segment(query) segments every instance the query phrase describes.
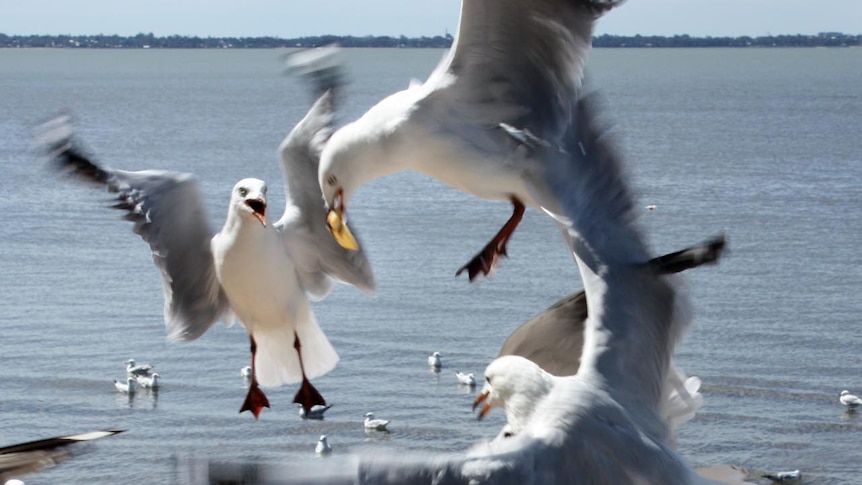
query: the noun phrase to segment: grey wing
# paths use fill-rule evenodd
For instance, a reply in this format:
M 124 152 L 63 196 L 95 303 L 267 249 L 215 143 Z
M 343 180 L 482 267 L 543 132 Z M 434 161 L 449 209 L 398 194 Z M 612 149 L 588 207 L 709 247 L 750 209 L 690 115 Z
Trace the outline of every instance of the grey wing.
M 498 356 L 509 355 L 518 355 L 533 361 L 546 371 L 557 376 L 575 375 L 579 367 L 581 352 L 583 348 L 584 324 L 588 314 L 585 293 L 581 291 L 572 294 L 557 302 L 542 313 L 531 319 L 513 331 L 503 344 Z M 655 258 L 649 262 L 656 267 L 660 274 L 669 274 L 679 272 L 705 264 L 716 264 L 721 255 L 726 243 L 724 236 L 717 236 L 701 244 Z
M 111 192 L 117 194 L 117 201 L 112 207 L 126 212 L 124 218 L 134 223 L 134 231 L 150 245 L 155 263 L 161 273 L 165 303 L 164 316 L 169 340 L 187 341 L 196 339 L 217 321 L 224 318 L 230 324 L 233 318 L 227 298 L 217 280 L 210 243 L 213 234 L 195 178 L 191 174 L 154 170 L 131 172 L 102 167 L 93 162 L 76 147 L 71 137 L 71 130 L 65 127 L 66 132 L 44 144 L 55 168 L 80 180 L 104 186 Z
M 333 113 L 331 92 L 327 92 L 316 101 L 307 114 L 293 129 L 281 144 L 279 150 L 287 200 L 284 215 L 275 225 L 283 234 L 287 250 L 296 266 L 300 281 L 304 288 L 312 297 L 321 298 L 329 292 L 333 278 L 373 294 L 376 285 L 371 265 L 360 243 L 360 249 L 353 251 L 341 247 L 330 234 L 325 222 L 326 212 L 318 181 L 318 169 L 320 153 L 332 130 Z
M 581 88 L 585 64 L 591 45 L 594 24 L 602 14 L 619 4 L 620 0 L 474 0 L 462 3 L 459 28 L 455 44 L 447 57 L 435 70 L 423 86 L 427 97 L 421 102 L 419 115 L 444 120 L 440 127 L 462 133 L 464 127 L 481 126 L 494 131 L 501 122 L 546 140 L 556 140 L 562 135 L 571 115 L 571 101 Z M 467 133 L 465 138 L 475 142 L 477 133 Z
M 77 435 L 61 436 L 21 443 L 0 448 L 0 480 L 4 481 L 49 467 L 74 455 L 74 444 L 81 443 L 114 435 L 123 431 L 96 431 Z

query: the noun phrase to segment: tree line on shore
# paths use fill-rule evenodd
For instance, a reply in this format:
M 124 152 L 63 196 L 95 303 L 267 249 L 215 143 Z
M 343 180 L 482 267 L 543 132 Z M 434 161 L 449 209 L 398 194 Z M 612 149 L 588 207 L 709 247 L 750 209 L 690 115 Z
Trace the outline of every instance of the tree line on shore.
M 295 38 L 263 37 L 234 37 L 160 36 L 141 33 L 133 36 L 101 35 L 7 35 L 0 33 L 0 48 L 298 48 L 317 47 L 335 43 L 343 47 L 390 48 L 446 48 L 451 46 L 453 38 L 450 34 L 432 37 L 350 36 L 327 35 Z M 845 47 L 862 46 L 862 35 L 853 35 L 836 32 L 826 32 L 813 35 L 783 35 L 724 37 L 697 37 L 686 35 L 662 36 L 623 36 L 606 34 L 594 37 L 593 42 L 594 47 L 617 48 L 742 47 Z

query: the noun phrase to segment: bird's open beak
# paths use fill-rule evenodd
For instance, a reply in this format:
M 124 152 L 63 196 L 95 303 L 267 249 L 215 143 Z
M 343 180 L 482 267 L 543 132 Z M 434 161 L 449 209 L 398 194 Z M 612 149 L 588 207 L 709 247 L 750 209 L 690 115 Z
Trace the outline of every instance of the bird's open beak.
M 478 395 L 473 405 L 473 412 L 481 404 L 483 404 L 478 416 L 477 419 L 481 420 L 491 409 L 491 407 L 486 401 L 489 396 L 489 391 L 484 391 Z
M 264 200 L 260 198 L 256 199 L 249 199 L 245 201 L 246 205 L 252 210 L 253 214 L 262 224 L 265 228 L 267 226 L 265 213 L 266 211 L 266 204 Z
M 348 250 L 358 250 L 359 246 L 358 243 L 346 224 L 346 218 L 344 215 L 343 192 L 340 188 L 334 198 L 332 207 L 328 211 L 326 219 L 329 230 L 339 245 Z

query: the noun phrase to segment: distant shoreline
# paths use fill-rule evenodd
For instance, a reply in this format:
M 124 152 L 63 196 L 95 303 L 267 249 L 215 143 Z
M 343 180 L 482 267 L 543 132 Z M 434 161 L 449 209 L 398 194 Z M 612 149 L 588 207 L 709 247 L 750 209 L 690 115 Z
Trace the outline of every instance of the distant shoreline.
M 431 37 L 351 36 L 336 36 L 332 35 L 292 38 L 264 37 L 235 37 L 157 36 L 142 33 L 134 36 L 99 35 L 8 35 L 0 33 L 0 48 L 74 48 L 113 49 L 117 48 L 138 49 L 154 48 L 159 49 L 185 48 L 202 49 L 295 48 L 305 48 L 336 44 L 346 48 L 449 48 L 454 38 L 449 34 Z M 623 36 L 604 34 L 593 38 L 593 46 L 597 48 L 669 48 L 724 47 L 742 48 L 757 47 L 862 47 L 862 35 L 853 35 L 836 32 L 824 32 L 813 35 L 784 35 L 724 37 L 695 37 L 687 35 L 661 36 Z

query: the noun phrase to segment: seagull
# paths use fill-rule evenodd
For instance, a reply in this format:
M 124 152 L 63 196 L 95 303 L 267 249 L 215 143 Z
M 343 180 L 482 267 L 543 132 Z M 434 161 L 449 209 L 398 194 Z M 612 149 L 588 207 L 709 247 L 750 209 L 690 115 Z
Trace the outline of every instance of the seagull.
M 242 366 L 240 373 L 241 377 L 246 378 L 250 378 L 251 376 L 251 366 L 244 366 L 243 368 Z
M 359 245 L 350 250 L 341 247 L 328 232 L 324 221 L 319 217 L 321 193 L 315 181 L 319 150 L 330 130 L 332 113 L 329 94 L 324 94 L 278 147 L 288 198 L 283 216 L 273 224 L 267 218 L 267 184 L 253 177 L 238 181 L 231 191 L 226 220 L 220 232 L 212 229 L 206 214 L 196 178 L 191 174 L 154 170 L 132 172 L 101 167 L 85 157 L 72 141 L 67 119 L 51 122 L 43 128 L 42 139 L 58 168 L 119 194 L 115 208 L 127 211 L 125 218 L 135 223 L 134 230 L 150 245 L 155 263 L 161 272 L 165 301 L 164 312 L 169 341 L 191 341 L 201 336 L 218 320 L 230 325 L 238 318 L 249 334 L 251 357 L 250 387 L 240 412 L 250 411 L 256 419 L 269 402 L 259 386 L 277 386 L 287 383 L 302 382 L 294 400 L 307 409 L 327 403 L 309 380 L 331 371 L 339 357 L 313 316 L 309 300 L 320 300 L 328 294 L 335 281 L 349 283 L 371 294 L 376 286 L 369 262 Z
M 133 376 L 128 376 L 125 383 L 124 383 L 114 379 L 114 385 L 117 391 L 122 393 L 131 395 L 136 393 L 137 387 L 137 379 Z
M 599 126 L 593 97 L 573 99 L 572 118 L 561 143 L 529 147 L 538 163 L 529 167 L 530 175 L 547 186 L 549 198 L 540 198 L 543 207 L 562 225 L 567 245 L 578 267 L 588 307 L 580 365 L 575 376 L 559 379 L 546 396 L 535 404 L 534 411 L 516 436 L 480 443 L 464 453 L 429 454 L 373 453 L 340 463 L 338 468 L 317 469 L 298 480 L 286 474 L 277 477 L 285 483 L 360 483 L 378 485 L 405 483 L 448 485 L 479 483 L 487 485 L 596 483 L 705 485 L 718 483 L 696 473 L 668 443 L 671 430 L 662 413 L 672 356 L 690 322 L 689 300 L 681 288 L 680 275 L 665 275 L 650 263 L 650 251 L 636 219 L 637 214 L 623 166 L 606 131 Z
M 326 435 L 321 435 L 316 446 L 315 451 L 318 454 L 323 455 L 328 454 L 332 452 L 332 448 L 327 439 Z
M 481 405 L 478 416 L 480 420 L 494 407 L 504 408 L 507 416 L 507 428 L 502 435 L 511 436 L 520 433 L 532 416 L 538 403 L 550 393 L 556 385 L 563 385 L 565 381 L 572 377 L 559 377 L 546 372 L 537 364 L 523 357 L 515 355 L 508 355 L 495 359 L 487 368 L 485 372 L 486 382 L 473 404 L 474 411 Z M 672 429 L 693 418 L 696 410 L 702 406 L 703 400 L 699 392 L 700 378 L 692 377 L 684 380 L 683 390 L 679 390 L 670 383 L 664 384 L 668 389 L 668 399 L 662 408 L 662 416 Z
M 545 371 L 556 376 L 570 376 L 577 372 L 584 343 L 584 327 L 587 314 L 586 295 L 583 290 L 562 299 L 512 332 L 502 345 L 498 358 L 507 355 L 519 355 L 536 363 Z M 672 274 L 704 264 L 715 264 L 721 256 L 726 246 L 726 239 L 724 235 L 719 235 L 697 245 L 653 259 L 651 263 L 663 274 Z
M 801 472 L 797 469 L 798 470 L 787 471 L 783 471 L 771 473 L 763 474 L 762 476 L 771 480 L 774 482 L 791 482 L 797 480 L 801 478 Z
M 439 370 L 442 366 L 441 354 L 435 350 L 432 355 L 428 356 L 427 361 L 428 359 L 428 365 L 435 370 Z
M 645 208 L 650 211 L 653 211 L 657 209 L 657 207 L 655 204 L 652 204 L 645 206 Z
M 306 411 L 304 407 L 299 406 L 299 416 L 304 419 L 324 420 L 324 414 L 328 409 L 332 407 L 332 404 L 328 404 L 324 406 L 320 405 L 313 406 L 310 410 Z
M 347 248 L 355 245 L 344 222 L 347 205 L 359 186 L 376 178 L 407 169 L 418 171 L 480 198 L 509 202 L 514 210 L 510 218 L 484 248 L 456 272 L 457 276 L 466 270 L 471 282 L 480 274 L 489 275 L 502 255 L 507 256 L 507 243 L 521 220 L 527 206 L 539 208 L 533 180 L 526 180 L 527 166 L 535 162 L 534 148 L 558 141 L 571 119 L 571 102 L 581 89 L 585 61 L 590 50 L 595 20 L 623 0 L 463 0 L 458 33 L 452 48 L 423 84 L 416 83 L 383 99 L 358 119 L 335 132 L 322 152 L 318 179 L 329 211 L 327 219 L 334 236 Z
M 459 371 L 455 373 L 459 383 L 459 384 L 474 387 L 476 383 L 473 373 L 464 374 Z
M 149 364 L 136 364 L 135 359 L 129 359 L 125 362 L 127 375 L 140 376 L 148 376 L 152 372 L 153 366 Z
M 368 412 L 365 414 L 364 427 L 367 430 L 388 431 L 387 427 L 390 422 L 389 420 L 377 419 L 374 418 L 374 414 L 372 412 Z
M 839 401 L 849 409 L 854 409 L 862 403 L 862 399 L 857 396 L 852 394 L 848 390 L 844 390 L 840 392 Z
M 77 444 L 83 443 L 118 434 L 124 430 L 101 430 L 84 433 L 55 437 L 0 447 L 0 483 L 8 484 L 15 481 L 21 482 L 15 478 L 53 466 L 73 456 Z
M 150 376 L 138 376 L 136 379 L 138 385 L 143 388 L 150 388 L 155 390 L 160 387 L 160 376 L 158 373 L 154 373 Z

